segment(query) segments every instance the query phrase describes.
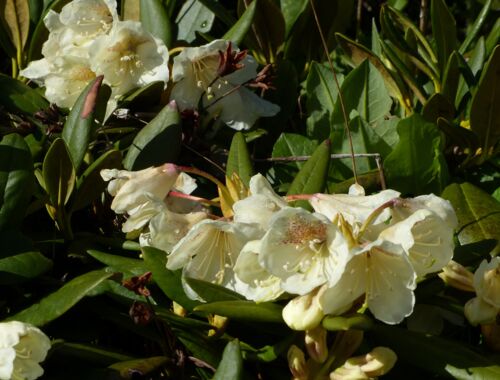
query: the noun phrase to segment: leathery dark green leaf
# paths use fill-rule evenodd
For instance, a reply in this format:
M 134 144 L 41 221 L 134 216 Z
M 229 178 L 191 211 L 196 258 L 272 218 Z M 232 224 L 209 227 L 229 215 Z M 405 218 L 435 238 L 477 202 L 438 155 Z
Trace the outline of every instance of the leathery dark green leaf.
M 20 135 L 16 134 L 9 134 L 3 138 L 0 144 L 0 230 L 13 229 L 19 227 L 23 219 L 34 189 L 34 183 L 33 164 L 31 154 L 28 146 Z
M 456 212 L 459 224 L 457 230 L 459 240 L 462 245 L 474 243 L 489 239 L 493 239 L 497 240 L 497 246 L 491 251 L 491 255 L 496 255 L 500 253 L 500 238 L 499 234 L 500 228 L 500 202 L 481 189 L 467 182 L 461 184 L 455 183 L 450 185 L 443 191 L 442 196 L 451 202 Z
M 248 186 L 251 177 L 254 173 L 251 159 L 246 142 L 244 136 L 241 132 L 236 132 L 233 137 L 229 152 L 226 169 L 226 175 L 230 178 L 233 173 L 237 174 L 244 184 Z
M 101 87 L 103 76 L 99 76 L 88 84 L 76 101 L 67 119 L 62 132 L 62 137 L 66 143 L 69 151 L 76 171 L 78 170 L 82 162 L 87 151 L 90 140 L 95 131 L 95 120 L 97 116 L 99 104 L 106 104 L 111 94 L 111 89 L 107 86 Z
M 73 279 L 56 291 L 44 298 L 38 303 L 34 304 L 26 309 L 9 317 L 8 320 L 14 320 L 32 324 L 36 326 L 42 326 L 59 317 L 71 308 L 90 292 L 104 281 L 114 274 L 101 270 L 97 270 L 82 275 Z
M 164 42 L 167 47 L 172 46 L 172 25 L 162 1 L 160 0 L 149 0 L 140 2 L 140 19 L 142 24 L 147 31 Z
M 140 130 L 134 139 L 123 161 L 124 167 L 128 170 L 140 170 L 148 167 L 162 164 L 166 162 L 174 162 L 180 152 L 182 131 L 180 124 L 180 117 L 175 103 L 169 103 L 160 111 L 156 117 Z
M 317 147 L 313 154 L 302 167 L 295 177 L 288 191 L 287 195 L 302 194 L 312 194 L 322 192 L 325 187 L 328 174 L 331 150 L 331 142 L 327 139 Z M 308 209 L 312 208 L 307 201 L 298 201 L 296 204 Z
M 283 323 L 282 312 L 282 306 L 270 302 L 256 303 L 252 301 L 240 300 L 236 300 L 234 301 L 222 301 L 199 305 L 194 308 L 195 311 L 201 311 L 224 316 L 237 320 L 242 320 L 254 322 L 266 322 Z
M 59 138 L 53 142 L 46 155 L 43 163 L 43 167 L 42 171 L 45 185 L 45 189 L 49 196 L 52 206 L 56 207 L 61 207 L 65 205 L 72 193 L 76 180 L 76 175 L 69 152 L 63 139 Z
M 242 379 L 243 371 L 243 361 L 241 353 L 239 341 L 236 339 L 227 343 L 227 344 L 223 352 L 222 359 L 214 375 L 213 380 L 238 380 Z
M 238 20 L 224 35 L 221 39 L 229 40 L 239 45 L 244 39 L 252 24 L 255 17 L 257 6 L 258 0 L 253 0 Z

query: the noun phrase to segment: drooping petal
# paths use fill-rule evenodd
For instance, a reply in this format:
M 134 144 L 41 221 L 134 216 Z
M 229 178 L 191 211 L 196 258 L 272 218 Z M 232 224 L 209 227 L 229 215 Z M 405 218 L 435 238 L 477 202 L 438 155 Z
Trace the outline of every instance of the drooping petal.
M 485 302 L 498 309 L 500 309 L 500 257 L 493 257 L 489 263 L 484 259 L 474 274 L 473 284 L 476 291 L 477 296 Z
M 499 312 L 499 309 L 482 300 L 480 297 L 474 297 L 465 304 L 464 308 L 464 312 L 465 316 L 469 322 L 473 325 L 494 323 Z

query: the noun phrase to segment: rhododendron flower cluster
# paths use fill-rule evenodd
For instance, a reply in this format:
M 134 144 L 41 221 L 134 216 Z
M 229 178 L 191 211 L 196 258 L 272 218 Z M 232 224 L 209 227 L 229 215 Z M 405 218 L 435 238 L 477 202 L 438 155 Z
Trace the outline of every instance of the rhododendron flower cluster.
M 8 322 L 0 322 L 0 380 L 22 380 L 33 380 L 41 376 L 44 372 L 39 363 L 44 361 L 51 346 L 50 339 L 38 328 L 29 324 L 17 321 L 12 321 Z
M 156 81 L 168 82 L 169 77 L 168 60 L 169 56 L 167 48 L 162 41 L 152 35 L 144 29 L 141 23 L 132 21 L 119 21 L 116 0 L 74 0 L 63 7 L 59 14 L 50 10 L 43 20 L 49 32 L 49 37 L 42 47 L 43 59 L 32 61 L 26 69 L 22 70 L 21 75 L 33 80 L 46 88 L 45 95 L 49 101 L 61 107 L 72 107 L 77 98 L 88 83 L 97 76 L 104 75 L 104 83 L 111 87 L 112 93 L 107 109 L 108 116 L 116 105 L 116 100 L 127 92 L 137 87 Z
M 301 208 L 289 206 L 285 199 L 276 194 L 267 180 L 259 173 L 250 179 L 248 197 L 234 203 L 232 221 L 225 218 L 218 220 L 207 219 L 196 223 L 193 210 L 184 214 L 185 226 L 182 237 L 175 244 L 163 246 L 168 255 L 167 268 L 172 270 L 183 269 L 183 276 L 207 281 L 229 288 L 256 302 L 272 301 L 278 298 L 293 298 L 283 310 L 283 319 L 294 330 L 311 330 L 317 327 L 326 314 L 339 315 L 351 310 L 368 308 L 378 320 L 395 325 L 412 313 L 415 301 L 416 278 L 441 270 L 453 257 L 453 231 L 457 224 L 455 213 L 449 202 L 432 194 L 406 199 L 400 197 L 398 192 L 389 189 L 367 197 L 360 185 L 353 185 L 349 194 L 315 194 L 308 197 L 314 213 Z M 179 174 L 173 165 L 166 164 L 163 168 L 153 168 L 137 173 L 127 173 L 124 178 L 131 178 L 117 192 L 115 183 L 110 183 L 109 192 L 115 196 L 112 206 L 118 213 L 128 209 L 129 219 L 124 226 L 128 224 L 141 207 L 136 200 L 141 199 L 146 203 L 158 192 L 159 198 L 166 196 Z M 183 287 L 190 298 L 203 300 L 185 281 Z M 170 235 L 171 228 L 165 220 L 163 231 L 157 231 L 158 235 Z M 133 177 L 141 178 L 141 187 L 133 186 Z M 125 199 L 130 199 L 129 206 L 118 207 Z M 142 240 L 142 245 L 154 245 L 154 242 Z M 121 189 L 127 195 L 121 200 Z M 152 218 L 148 229 L 154 229 Z M 151 172 L 151 178 L 141 174 Z M 162 184 L 164 175 L 170 178 Z M 117 173 L 114 181 L 120 181 Z

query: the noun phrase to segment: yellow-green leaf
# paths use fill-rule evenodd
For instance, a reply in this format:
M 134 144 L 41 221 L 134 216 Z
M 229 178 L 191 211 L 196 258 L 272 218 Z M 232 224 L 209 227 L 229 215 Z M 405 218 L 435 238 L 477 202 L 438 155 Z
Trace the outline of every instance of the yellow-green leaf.
M 18 51 L 22 51 L 27 41 L 30 20 L 28 0 L 0 0 L 1 18 L 12 42 Z

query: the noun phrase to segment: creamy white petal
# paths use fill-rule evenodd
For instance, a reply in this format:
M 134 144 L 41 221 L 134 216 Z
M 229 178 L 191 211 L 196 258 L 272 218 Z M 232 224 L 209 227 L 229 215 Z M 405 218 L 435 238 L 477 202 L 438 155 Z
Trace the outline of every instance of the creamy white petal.
M 284 293 L 280 285 L 280 279 L 272 275 L 264 268 L 259 263 L 258 258 L 260 251 L 260 240 L 255 240 L 247 243 L 242 249 L 237 259 L 233 269 L 236 275 L 241 281 L 236 284 L 235 290 L 239 293 L 243 295 L 248 299 L 257 302 L 266 302 L 274 300 Z
M 418 276 L 421 276 L 438 271 L 446 265 L 452 259 L 454 247 L 453 238 L 453 229 L 434 213 L 426 209 L 419 209 L 408 217 L 388 228 L 381 233 L 380 237 L 397 244 L 401 244 L 407 253 L 414 268 Z
M 494 323 L 499 312 L 499 309 L 482 300 L 480 297 L 474 297 L 465 304 L 464 308 L 464 312 L 465 316 L 469 322 L 473 325 L 484 324 L 489 324 Z
M 493 257 L 489 263 L 484 259 L 474 274 L 473 284 L 476 291 L 477 296 L 485 302 L 498 309 L 500 309 L 500 257 Z
M 312 214 L 301 208 L 285 208 L 275 214 L 271 220 L 269 230 L 262 239 L 261 253 L 259 257 L 260 264 L 270 272 L 282 280 L 282 288 L 289 293 L 302 295 L 327 282 L 335 282 L 341 276 L 349 255 L 347 243 L 339 229 L 320 214 Z

